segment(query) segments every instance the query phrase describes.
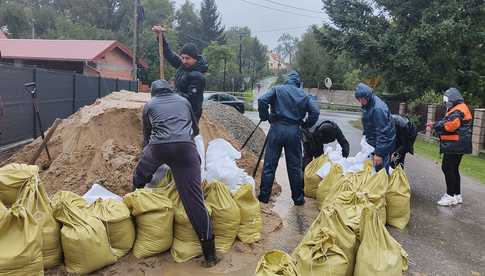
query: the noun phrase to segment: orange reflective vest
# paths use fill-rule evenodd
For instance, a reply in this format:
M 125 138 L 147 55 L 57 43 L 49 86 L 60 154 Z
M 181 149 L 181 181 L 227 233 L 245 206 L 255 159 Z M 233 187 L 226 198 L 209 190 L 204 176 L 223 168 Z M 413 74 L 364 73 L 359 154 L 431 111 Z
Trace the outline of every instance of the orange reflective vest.
M 467 105 L 462 103 L 456 105 L 448 111 L 444 118 L 439 122 L 436 128 L 440 138 L 440 153 L 446 153 L 467 154 L 472 152 L 472 145 L 471 141 L 472 135 L 472 127 L 473 117 Z

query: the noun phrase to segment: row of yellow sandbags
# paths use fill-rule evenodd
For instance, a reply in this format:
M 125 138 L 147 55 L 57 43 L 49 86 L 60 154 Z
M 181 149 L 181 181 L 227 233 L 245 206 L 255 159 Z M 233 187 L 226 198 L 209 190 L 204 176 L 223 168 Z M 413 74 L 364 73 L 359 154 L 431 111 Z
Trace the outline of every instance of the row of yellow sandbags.
M 63 254 L 67 272 L 83 275 L 113 263 L 133 248 L 133 254 L 139 258 L 147 257 L 171 249 L 171 254 L 177 262 L 186 261 L 201 254 L 199 242 L 181 203 L 174 184 L 158 189 L 141 189 L 125 196 L 123 202 L 111 200 L 99 200 L 88 206 L 84 199 L 72 192 L 59 192 L 55 194 L 50 205 L 39 179 L 37 167 L 18 164 L 11 164 L 0 169 L 0 233 L 9 233 L 0 237 L 0 245 L 6 245 L 18 240 L 13 250 L 0 255 L 0 276 L 4 271 L 18 275 L 37 275 L 42 273 L 43 269 L 52 267 L 61 263 Z M 210 184 L 205 183 L 206 204 L 211 214 L 216 242 L 216 247 L 219 252 L 226 252 L 231 248 L 237 236 L 242 242 L 253 243 L 261 238 L 262 224 L 259 204 L 253 194 L 251 185 L 244 185 L 232 196 L 223 183 L 215 182 Z M 135 217 L 136 227 L 134 226 L 131 214 Z M 62 224 L 61 230 L 56 220 Z M 5 207 L 2 202 L 12 208 Z
M 398 276 L 408 269 L 407 254 L 399 244 L 388 232 L 379 217 L 377 208 L 371 203 L 367 202 L 361 213 L 361 230 L 357 235 L 349 226 L 349 220 L 345 212 L 339 204 L 324 207 L 300 243 L 295 249 L 291 256 L 279 250 L 270 251 L 262 257 L 256 268 L 256 276 L 274 276 L 278 275 L 289 276 L 384 276 Z
M 391 176 L 387 176 L 384 170 L 372 175 L 372 164 L 369 162 L 366 163 L 363 171 L 356 173 L 350 173 L 343 175 L 343 170 L 341 166 L 337 164 L 332 164 L 328 175 L 322 180 L 315 172 L 327 162 L 331 162 L 323 155 L 312 161 L 305 169 L 305 195 L 308 197 L 316 198 L 323 206 L 334 201 L 341 191 L 350 191 L 363 192 L 368 194 L 369 198 L 380 208 L 386 206 L 381 212 L 383 222 L 401 229 L 405 228 L 409 221 L 411 212 L 410 207 L 410 199 L 411 195 L 409 182 L 401 166 L 394 170 Z

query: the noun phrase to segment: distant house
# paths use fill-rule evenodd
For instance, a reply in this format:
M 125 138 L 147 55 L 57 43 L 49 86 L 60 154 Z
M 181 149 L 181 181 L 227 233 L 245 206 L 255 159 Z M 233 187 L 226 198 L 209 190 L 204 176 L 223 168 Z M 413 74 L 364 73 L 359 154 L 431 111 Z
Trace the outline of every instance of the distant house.
M 287 67 L 286 63 L 284 61 L 279 54 L 272 51 L 269 51 L 268 54 L 269 59 L 268 60 L 268 66 L 271 71 L 275 72 L 286 69 Z
M 9 39 L 0 31 L 0 44 L 1 62 L 5 62 L 12 63 L 17 66 L 30 65 L 34 65 L 42 68 L 68 71 L 91 76 L 100 76 L 106 78 L 134 80 L 133 71 L 132 52 L 125 46 L 117 41 L 109 40 L 54 40 L 32 39 Z M 147 68 L 147 64 L 143 60 L 138 60 L 138 67 Z

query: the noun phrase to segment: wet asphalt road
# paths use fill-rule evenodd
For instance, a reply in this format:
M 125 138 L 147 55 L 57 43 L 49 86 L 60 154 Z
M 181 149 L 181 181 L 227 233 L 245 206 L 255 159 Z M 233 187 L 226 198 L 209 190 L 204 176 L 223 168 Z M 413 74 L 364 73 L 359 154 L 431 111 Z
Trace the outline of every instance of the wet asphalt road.
M 436 202 L 445 191 L 444 177 L 439 164 L 420 156 L 409 156 L 406 161 L 406 172 L 410 182 L 412 193 L 412 211 L 410 223 L 407 228 L 402 231 L 391 227 L 388 228 L 395 239 L 403 245 L 409 255 L 409 275 L 439 275 L 450 276 L 473 275 L 485 275 L 485 185 L 467 177 L 462 177 L 462 193 L 465 204 L 453 207 L 437 207 Z M 298 238 L 304 233 L 318 213 L 316 201 L 309 199 L 304 207 L 296 207 L 292 204 L 289 193 L 289 186 L 284 159 L 280 160 L 276 178 L 283 189 L 282 195 L 278 198 L 274 208 L 284 220 L 284 225 L 274 242 L 274 247 L 291 252 L 298 242 Z M 359 113 L 321 111 L 321 117 L 335 121 L 339 125 L 351 146 L 351 155 L 356 154 L 360 148 L 361 131 L 352 127 L 348 122 L 361 118 Z M 258 117 L 256 112 L 249 112 L 245 115 L 257 123 Z M 269 123 L 263 123 L 262 127 L 266 132 L 269 128 Z

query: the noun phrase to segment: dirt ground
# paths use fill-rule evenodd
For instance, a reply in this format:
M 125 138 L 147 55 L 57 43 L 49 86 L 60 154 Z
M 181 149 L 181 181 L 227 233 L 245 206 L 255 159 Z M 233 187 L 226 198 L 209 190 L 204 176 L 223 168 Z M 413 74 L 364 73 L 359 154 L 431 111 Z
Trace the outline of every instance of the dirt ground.
M 50 196 L 61 190 L 71 191 L 81 195 L 88 191 L 93 183 L 101 184 L 113 192 L 122 196 L 131 191 L 132 174 L 142 149 L 142 128 L 141 115 L 143 106 L 149 98 L 149 94 L 118 92 L 101 99 L 92 105 L 85 107 L 70 117 L 62 121 L 48 145 L 52 158 L 52 162 L 48 162 L 47 156 L 43 153 L 37 163 L 42 168 L 40 177 Z M 222 262 L 213 269 L 201 269 L 198 258 L 183 264 L 175 264 L 168 252 L 149 258 L 138 260 L 131 254 L 127 255 L 114 264 L 96 272 L 91 275 L 216 275 L 251 275 L 261 255 L 272 247 L 268 240 L 265 239 L 249 246 L 237 241 L 232 250 L 223 256 Z M 223 125 L 213 121 L 206 114 L 201 118 L 200 128 L 206 147 L 209 141 L 218 138 L 223 138 L 239 149 L 241 145 Z M 272 210 L 273 204 L 262 205 L 264 229 L 263 237 L 267 237 L 282 227 L 282 219 Z M 27 162 L 42 142 L 39 138 L 21 149 L 2 163 Z M 251 174 L 258 157 L 250 150 L 243 150 L 241 159 L 236 163 Z M 67 275 L 64 266 L 45 271 L 47 275 Z M 274 198 L 281 193 L 281 186 L 273 185 Z M 260 169 L 255 181 L 259 182 L 261 170 Z

